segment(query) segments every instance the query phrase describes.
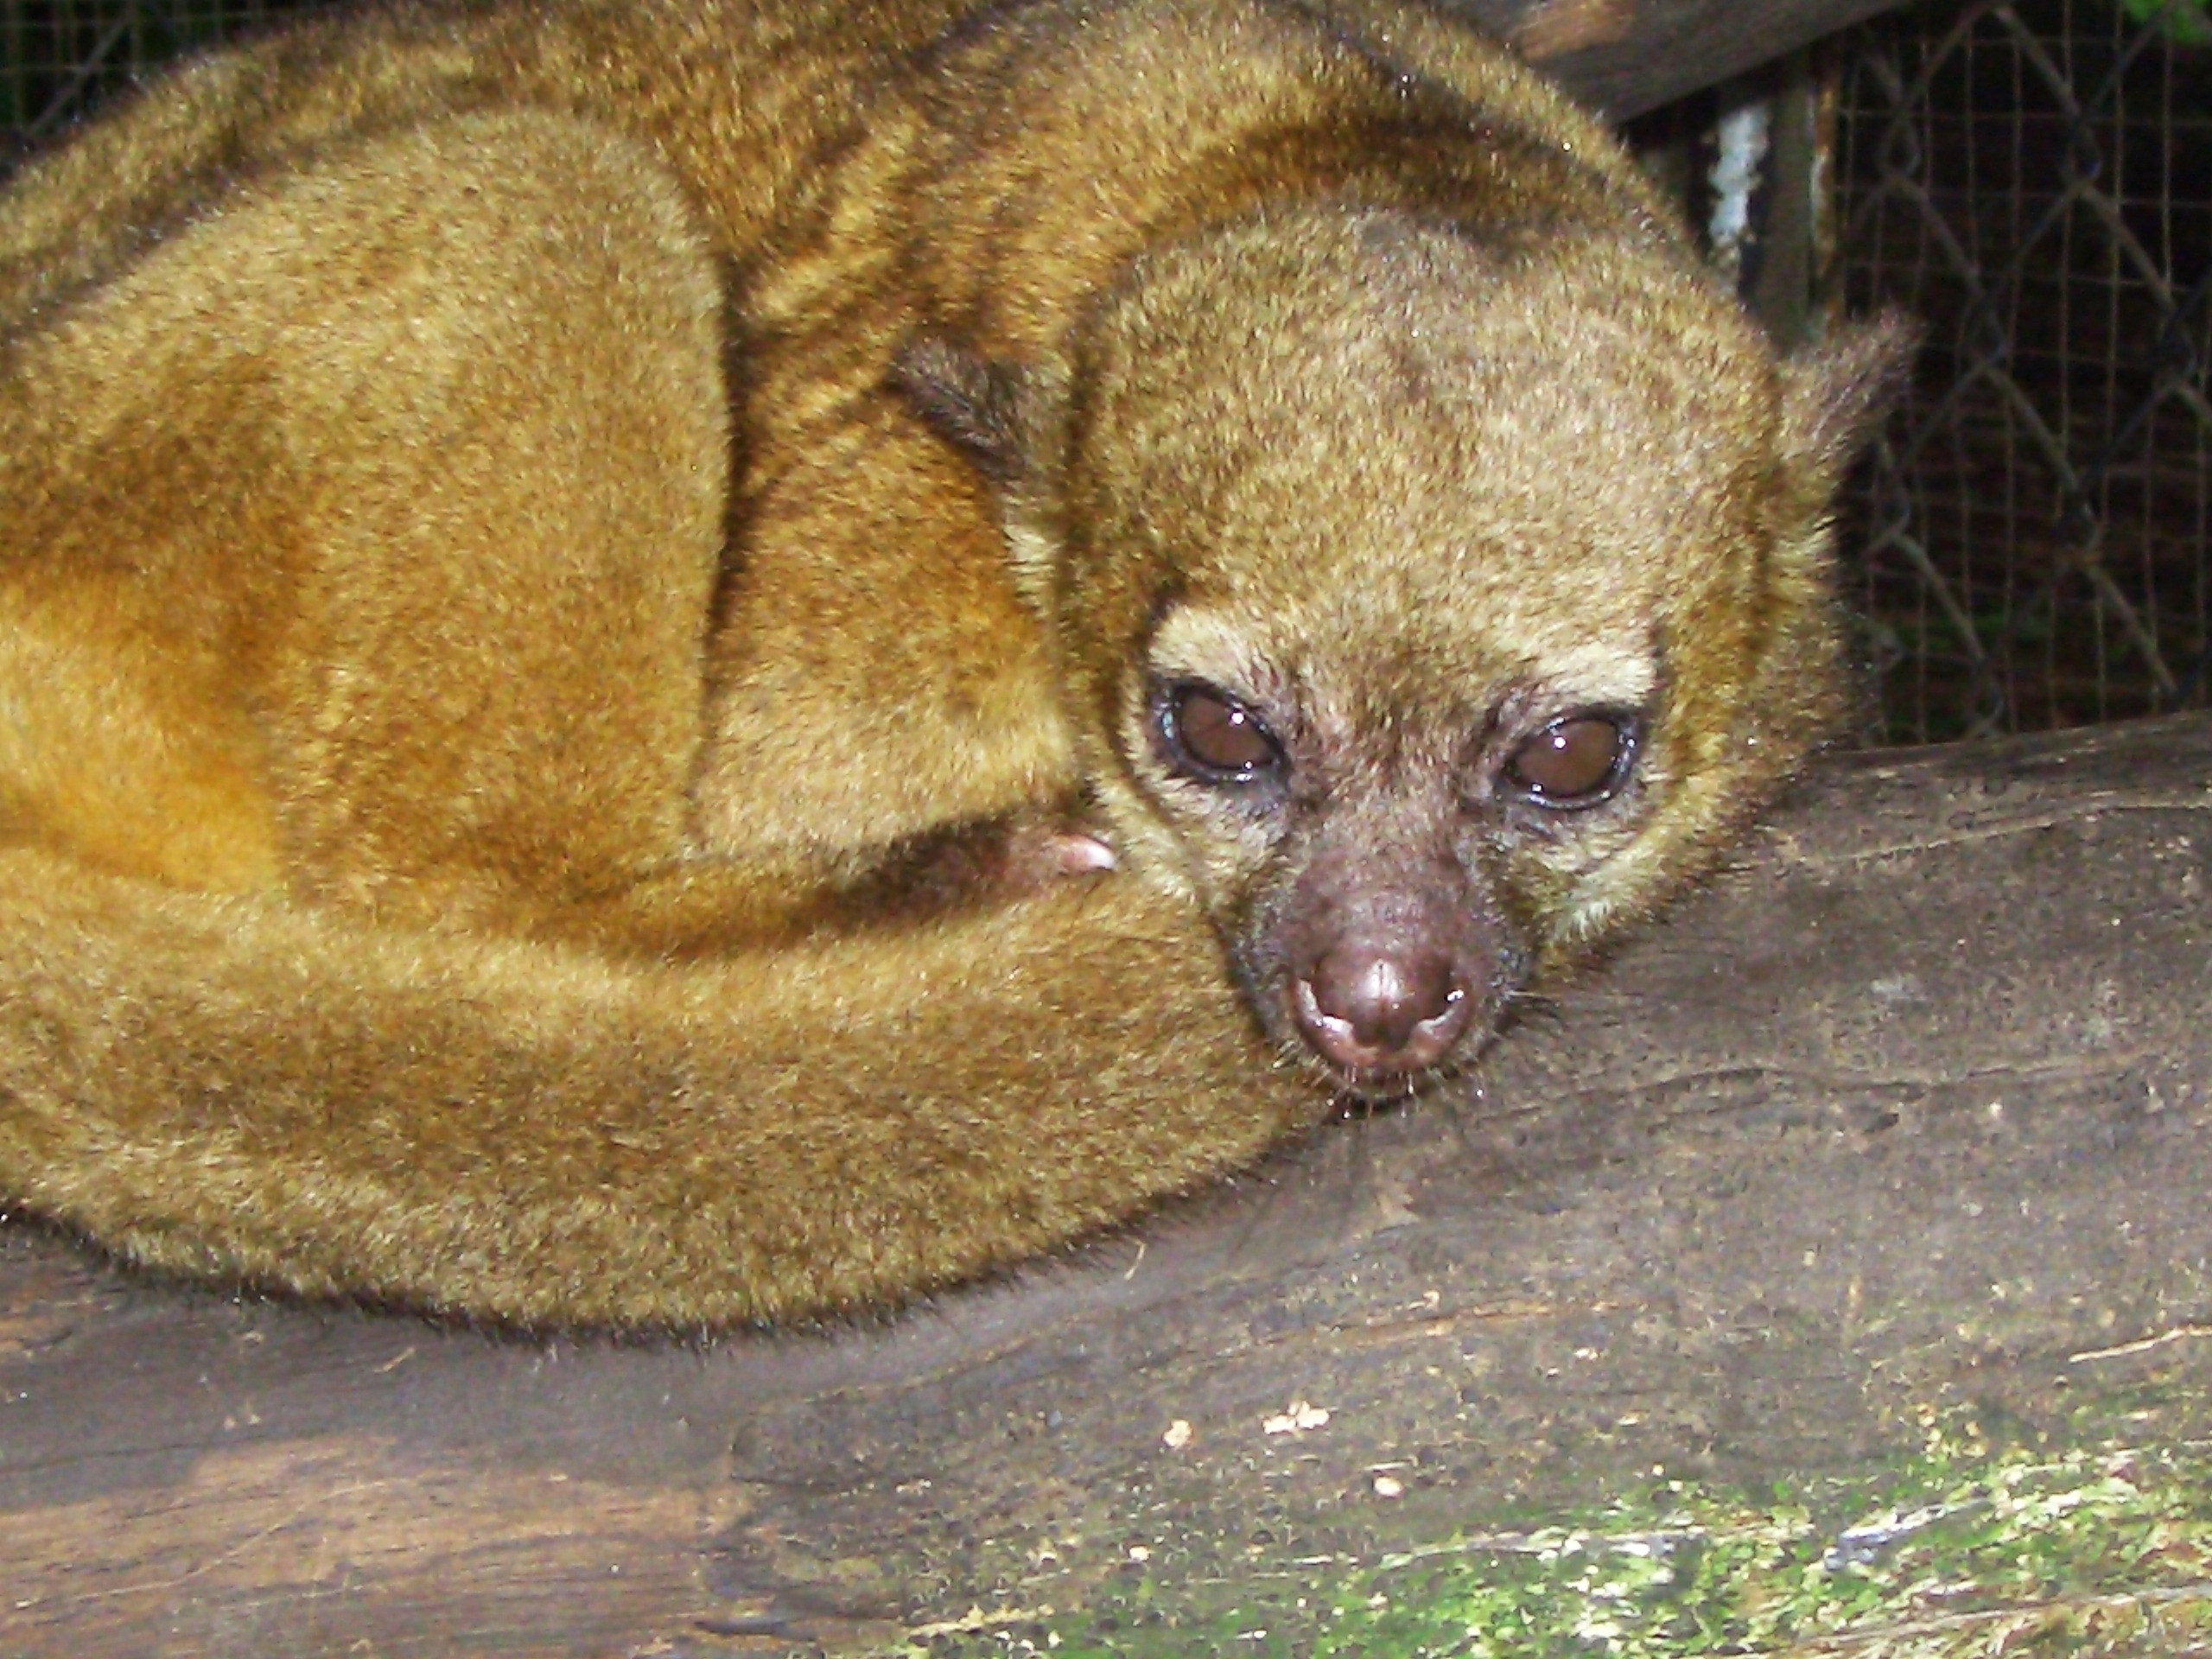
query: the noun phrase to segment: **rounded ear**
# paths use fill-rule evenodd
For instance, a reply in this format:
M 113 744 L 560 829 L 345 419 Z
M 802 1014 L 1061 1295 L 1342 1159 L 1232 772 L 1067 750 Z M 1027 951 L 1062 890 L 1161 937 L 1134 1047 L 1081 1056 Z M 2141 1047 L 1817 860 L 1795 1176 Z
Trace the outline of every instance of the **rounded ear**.
M 1791 451 L 1821 480 L 1838 478 L 1907 383 L 1922 330 L 1916 321 L 1894 311 L 1837 326 L 1823 341 L 1794 354 L 1784 365 L 1784 415 Z
M 1018 481 L 1033 470 L 1034 425 L 1029 375 L 1018 366 L 992 361 L 940 337 L 925 335 L 911 340 L 899 353 L 891 369 L 892 380 L 921 418 L 967 454 L 987 476 L 1001 485 Z

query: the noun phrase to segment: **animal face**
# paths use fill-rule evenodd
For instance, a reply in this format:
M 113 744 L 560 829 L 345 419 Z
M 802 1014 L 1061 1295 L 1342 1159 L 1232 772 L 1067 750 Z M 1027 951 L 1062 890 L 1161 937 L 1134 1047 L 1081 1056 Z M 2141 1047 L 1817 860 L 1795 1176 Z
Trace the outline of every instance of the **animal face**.
M 1092 734 L 1091 779 L 1126 858 L 1203 903 L 1262 1023 L 1357 1093 L 1388 1093 L 1478 1047 L 1531 976 L 1658 900 L 1796 761 L 1827 713 L 1831 645 L 1820 525 L 1834 449 L 1804 412 L 1848 397 L 1802 391 L 1739 315 L 1670 246 L 1541 232 L 1486 238 L 1403 215 L 1313 208 L 1269 214 L 1148 258 L 1096 315 L 1072 359 L 1042 471 L 1058 474 L 1017 531 L 1060 644 L 1076 726 Z

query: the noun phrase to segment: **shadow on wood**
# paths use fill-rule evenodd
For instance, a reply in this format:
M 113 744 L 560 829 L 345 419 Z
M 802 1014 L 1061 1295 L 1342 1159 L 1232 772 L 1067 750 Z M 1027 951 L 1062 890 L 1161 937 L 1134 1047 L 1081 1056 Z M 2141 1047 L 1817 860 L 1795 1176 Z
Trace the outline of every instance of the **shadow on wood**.
M 119 1276 L 33 1230 L 0 1230 L 0 1649 L 11 1655 L 715 1654 L 882 1635 L 978 1601 L 1069 1605 L 1141 1547 L 1229 1573 L 1443 1538 L 1509 1506 L 1651 1464 L 1732 1475 L 1838 1467 L 1913 1437 L 1917 1404 L 1967 1395 L 2049 1416 L 2090 1376 L 2208 1365 L 2202 1342 L 2108 1351 L 2212 1315 L 2212 1048 L 2201 1018 L 2212 983 L 2212 722 L 2191 718 L 2037 741 L 1842 760 L 1801 792 L 1724 880 L 1504 1039 L 1472 1095 L 1327 1130 L 1273 1168 L 1128 1236 L 876 1329 L 732 1341 L 706 1351 L 498 1341 L 399 1319 L 230 1300 Z M 1328 1412 L 1300 1433 L 1267 1426 L 1300 1402 Z M 1403 1495 L 1375 1493 L 1387 1464 Z

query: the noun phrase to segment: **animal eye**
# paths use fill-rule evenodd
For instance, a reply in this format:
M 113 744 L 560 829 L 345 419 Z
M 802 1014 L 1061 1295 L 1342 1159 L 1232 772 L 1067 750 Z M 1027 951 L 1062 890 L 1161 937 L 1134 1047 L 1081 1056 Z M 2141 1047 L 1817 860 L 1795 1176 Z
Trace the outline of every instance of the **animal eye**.
M 1610 798 L 1626 777 L 1634 757 L 1636 736 L 1633 722 L 1621 715 L 1582 713 L 1556 720 L 1520 746 L 1503 766 L 1503 779 L 1535 804 L 1560 810 L 1593 806 Z
M 1278 769 L 1284 762 L 1280 747 L 1250 709 L 1230 695 L 1202 683 L 1169 687 L 1160 700 L 1157 728 L 1165 758 L 1178 769 L 1208 783 L 1246 783 Z

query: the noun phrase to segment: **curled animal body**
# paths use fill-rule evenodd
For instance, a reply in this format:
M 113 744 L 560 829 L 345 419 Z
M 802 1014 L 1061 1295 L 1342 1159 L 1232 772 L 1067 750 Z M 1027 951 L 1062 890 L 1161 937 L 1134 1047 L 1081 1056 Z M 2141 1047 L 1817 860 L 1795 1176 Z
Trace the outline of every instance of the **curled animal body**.
M 1420 9 L 1332 0 L 559 0 L 395 10 L 307 25 L 178 71 L 26 167 L 0 197 L 0 1197 L 145 1264 L 524 1325 L 719 1325 L 883 1306 L 1058 1244 L 1243 1165 L 1350 1096 L 1395 1097 L 1478 1053 L 1516 991 L 1656 904 L 1712 858 L 1816 741 L 1832 702 L 1826 504 L 1902 346 L 1882 324 L 1782 361 L 1712 283 L 1618 144 L 1495 47 Z

